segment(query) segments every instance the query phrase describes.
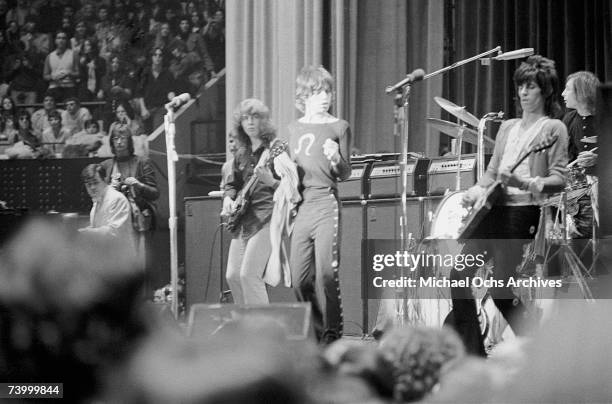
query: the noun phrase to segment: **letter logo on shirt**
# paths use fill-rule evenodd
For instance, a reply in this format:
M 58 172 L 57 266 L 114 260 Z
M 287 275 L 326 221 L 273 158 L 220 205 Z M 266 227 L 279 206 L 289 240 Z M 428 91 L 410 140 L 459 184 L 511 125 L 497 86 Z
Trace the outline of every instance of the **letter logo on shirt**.
M 298 144 L 297 149 L 293 150 L 295 154 L 299 154 L 301 152 L 302 148 L 302 144 L 303 142 L 307 142 L 307 146 L 305 148 L 304 153 L 306 156 L 310 156 L 310 149 L 312 146 L 315 140 L 315 135 L 312 133 L 307 133 L 303 135 L 298 139 Z

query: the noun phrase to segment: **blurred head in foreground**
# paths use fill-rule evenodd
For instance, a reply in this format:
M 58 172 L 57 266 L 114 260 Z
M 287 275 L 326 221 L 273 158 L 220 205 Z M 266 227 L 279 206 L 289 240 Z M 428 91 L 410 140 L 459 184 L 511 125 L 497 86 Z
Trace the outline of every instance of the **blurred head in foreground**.
M 101 375 L 124 360 L 148 329 L 140 310 L 141 274 L 134 270 L 133 263 L 123 258 L 130 255 L 122 253 L 125 246 L 115 240 L 96 238 L 95 243 L 89 238 L 70 233 L 58 223 L 40 219 L 26 225 L 3 251 L 0 260 L 0 379 L 4 381 L 60 381 L 71 387 L 64 390 L 67 401 L 81 401 L 96 394 Z

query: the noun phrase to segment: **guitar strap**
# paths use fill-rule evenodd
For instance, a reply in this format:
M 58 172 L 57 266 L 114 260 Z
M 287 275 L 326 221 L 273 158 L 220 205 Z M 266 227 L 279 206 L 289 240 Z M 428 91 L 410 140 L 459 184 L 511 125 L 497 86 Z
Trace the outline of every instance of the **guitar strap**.
M 548 117 L 542 117 L 537 121 L 519 138 L 516 132 L 520 130 L 520 121 L 518 121 L 511 129 L 505 148 L 500 165 L 503 168 L 508 168 L 512 166 L 528 151 L 532 144 L 541 132 L 541 128 L 548 119 Z M 509 146 L 513 148 L 514 153 L 508 151 Z M 514 141 L 514 145 L 510 143 Z

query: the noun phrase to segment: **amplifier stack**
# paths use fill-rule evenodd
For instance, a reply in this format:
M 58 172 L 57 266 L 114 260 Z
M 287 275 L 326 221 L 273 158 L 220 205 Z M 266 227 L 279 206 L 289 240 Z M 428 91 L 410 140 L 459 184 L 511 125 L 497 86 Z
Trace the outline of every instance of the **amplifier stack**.
M 386 154 L 384 155 L 375 155 L 357 156 L 352 159 L 352 172 L 350 178 L 343 182 L 339 183 L 339 195 L 342 200 L 373 200 L 400 197 L 402 192 L 401 166 L 398 154 Z M 457 189 L 457 168 L 459 164 L 456 157 L 437 157 L 433 158 L 412 158 L 407 161 L 407 180 L 406 193 L 408 197 L 439 196 Z M 459 173 L 460 181 L 460 190 L 467 189 L 476 183 L 477 171 L 476 154 L 466 154 L 461 157 Z M 491 157 L 487 154 L 486 161 Z

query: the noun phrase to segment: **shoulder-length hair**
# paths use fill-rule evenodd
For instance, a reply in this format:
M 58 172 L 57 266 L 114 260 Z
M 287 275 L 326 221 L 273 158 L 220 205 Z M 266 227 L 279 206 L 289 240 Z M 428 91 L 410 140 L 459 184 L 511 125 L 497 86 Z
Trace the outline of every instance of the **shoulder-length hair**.
M 134 155 L 134 145 L 132 137 L 132 133 L 128 126 L 123 124 L 119 124 L 114 126 L 109 136 L 109 143 L 112 154 L 116 156 L 116 151 L 115 146 L 113 140 L 115 138 L 124 135 L 128 135 L 126 136 L 128 147 L 129 155 L 132 156 Z
M 515 88 L 518 89 L 521 85 L 533 82 L 537 84 L 540 88 L 545 101 L 544 106 L 545 114 L 550 117 L 556 117 L 560 115 L 561 109 L 558 99 L 559 91 L 559 81 L 555 66 L 555 62 L 540 55 L 532 55 L 518 67 L 514 74 L 514 80 Z
M 276 130 L 272 124 L 270 117 L 270 112 L 268 107 L 263 102 L 258 99 L 250 98 L 242 101 L 238 104 L 233 113 L 232 122 L 232 129 L 238 142 L 251 148 L 251 143 L 250 139 L 242 127 L 241 123 L 245 116 L 257 114 L 261 119 L 259 136 L 267 147 L 276 136 Z
M 597 77 L 592 72 L 584 71 L 579 71 L 569 75 L 566 80 L 567 83 L 572 79 L 574 93 L 576 97 L 576 101 L 584 106 L 591 114 L 596 114 L 597 94 L 598 88 L 601 83 Z
M 326 91 L 332 93 L 333 98 L 334 81 L 333 77 L 326 69 L 321 66 L 305 66 L 300 72 L 296 79 L 296 83 L 295 104 L 298 110 L 300 110 L 303 114 L 305 111 L 305 101 L 308 97 L 321 91 Z

